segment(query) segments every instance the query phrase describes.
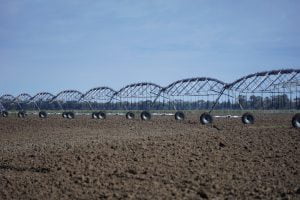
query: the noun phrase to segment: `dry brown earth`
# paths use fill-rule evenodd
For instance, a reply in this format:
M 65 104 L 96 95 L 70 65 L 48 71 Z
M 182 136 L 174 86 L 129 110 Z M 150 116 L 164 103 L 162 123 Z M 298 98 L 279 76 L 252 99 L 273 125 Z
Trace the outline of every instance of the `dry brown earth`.
M 300 199 L 300 131 L 292 128 L 290 124 L 290 116 L 282 115 L 268 115 L 259 117 L 256 124 L 250 126 L 242 125 L 239 119 L 217 119 L 213 127 L 200 125 L 196 117 L 188 119 L 183 122 L 177 122 L 171 117 L 154 117 L 152 121 L 127 120 L 122 117 L 109 117 L 106 121 L 92 120 L 85 116 L 70 120 L 52 116 L 47 119 L 39 119 L 35 116 L 31 116 L 25 119 L 19 119 L 11 116 L 7 118 L 0 118 L 0 199 L 139 199 L 294 199 Z

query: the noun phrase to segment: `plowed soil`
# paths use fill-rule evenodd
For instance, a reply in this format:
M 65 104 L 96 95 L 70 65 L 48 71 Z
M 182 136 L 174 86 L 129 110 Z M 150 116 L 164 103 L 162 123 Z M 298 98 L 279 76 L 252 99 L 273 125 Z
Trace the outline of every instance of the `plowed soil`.
M 30 116 L 24 119 L 19 119 L 12 116 L 0 119 L 0 199 L 177 199 L 300 199 L 300 131 L 292 128 L 290 121 L 292 116 L 280 115 L 261 115 L 256 118 L 256 125 L 243 125 L 239 119 L 216 119 L 213 126 L 204 126 L 199 123 L 196 115 L 182 122 L 177 122 L 170 116 L 153 117 L 152 121 L 143 121 L 136 119 L 131 121 L 119 116 L 111 116 L 104 120 L 93 120 L 86 116 L 70 120 L 55 116 L 51 116 L 47 119 L 40 119 L 36 116 Z

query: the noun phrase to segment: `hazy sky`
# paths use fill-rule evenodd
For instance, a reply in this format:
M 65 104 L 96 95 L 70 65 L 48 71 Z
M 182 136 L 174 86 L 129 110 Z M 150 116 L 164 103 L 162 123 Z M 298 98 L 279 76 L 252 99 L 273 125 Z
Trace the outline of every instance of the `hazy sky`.
M 111 0 L 0 0 L 0 94 L 9 93 L 16 95 L 22 92 L 33 94 L 42 91 L 46 91 L 54 93 L 64 89 L 77 89 L 84 92 L 93 87 L 100 86 L 109 86 L 117 90 L 123 86 L 133 82 L 149 81 L 164 86 L 176 80 L 184 78 L 208 76 L 230 82 L 244 75 L 258 71 L 285 68 L 300 68 L 300 1 L 296 0 L 225 0 Z

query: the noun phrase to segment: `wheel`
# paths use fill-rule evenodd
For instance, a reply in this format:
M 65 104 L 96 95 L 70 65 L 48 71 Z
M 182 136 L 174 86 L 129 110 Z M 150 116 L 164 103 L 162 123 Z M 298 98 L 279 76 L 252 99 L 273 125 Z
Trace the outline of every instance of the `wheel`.
M 292 119 L 292 124 L 294 128 L 300 128 L 300 113 L 298 113 L 294 115 Z
M 6 117 L 4 118 L 8 117 L 9 113 L 6 111 L 2 111 L 2 114 L 1 112 L 2 117 Z
M 39 117 L 42 118 L 47 118 L 47 113 L 44 111 L 40 111 L 39 113 Z
M 68 113 L 67 112 L 63 112 L 62 115 L 63 118 L 67 118 L 68 117 Z
M 241 118 L 243 123 L 246 124 L 254 124 L 254 120 L 255 120 L 254 116 L 250 113 L 245 113 L 241 116 L 243 117 Z
M 97 114 L 97 118 L 100 119 L 106 119 L 106 114 L 103 112 L 98 112 Z
M 175 115 L 175 120 L 184 120 L 185 118 L 185 117 L 184 113 L 179 111 L 180 112 L 176 112 Z
M 19 111 L 18 113 L 18 117 L 21 118 L 25 118 L 26 114 L 26 112 L 24 111 Z
M 70 119 L 74 119 L 75 118 L 75 114 L 72 112 L 68 112 L 67 114 L 67 118 Z
M 213 120 L 212 116 L 208 113 L 204 113 L 200 116 L 200 120 L 201 124 L 205 125 L 206 124 L 210 124 L 214 121 Z
M 143 111 L 140 116 L 142 117 L 140 118 L 144 121 L 152 119 L 151 118 L 151 114 L 147 111 Z
M 93 112 L 92 115 L 92 119 L 98 119 L 97 112 Z
M 131 112 L 127 112 L 126 115 L 126 119 L 129 119 L 130 120 L 135 118 L 135 114 Z

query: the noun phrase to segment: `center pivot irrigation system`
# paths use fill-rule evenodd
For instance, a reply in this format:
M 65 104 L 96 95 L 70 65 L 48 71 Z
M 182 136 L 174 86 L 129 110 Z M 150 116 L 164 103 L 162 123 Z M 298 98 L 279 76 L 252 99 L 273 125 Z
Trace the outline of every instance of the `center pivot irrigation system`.
M 189 111 L 200 111 L 199 121 L 203 124 L 211 124 L 214 118 L 240 118 L 244 124 L 253 124 L 255 120 L 254 113 L 257 111 L 269 113 L 287 112 L 293 114 L 292 121 L 292 125 L 296 128 L 300 128 L 300 69 L 284 69 L 256 73 L 245 76 L 229 84 L 213 78 L 205 77 L 201 77 L 178 80 L 165 87 L 160 86 L 154 83 L 144 82 L 131 84 L 124 87 L 117 91 L 108 87 L 99 87 L 93 88 L 85 93 L 75 90 L 67 90 L 60 92 L 56 95 L 46 92 L 42 92 L 32 96 L 26 93 L 23 93 L 15 97 L 9 94 L 0 96 L 0 109 L 2 117 L 8 117 L 9 111 L 12 113 L 16 112 L 18 117 L 23 118 L 30 114 L 38 114 L 40 118 L 46 118 L 50 114 L 61 114 L 63 118 L 67 118 L 71 119 L 78 115 L 90 115 L 94 119 L 104 119 L 109 115 L 124 115 L 127 119 L 132 120 L 139 114 L 142 120 L 150 120 L 152 116 L 161 115 L 172 115 L 177 120 L 185 120 L 185 114 Z

